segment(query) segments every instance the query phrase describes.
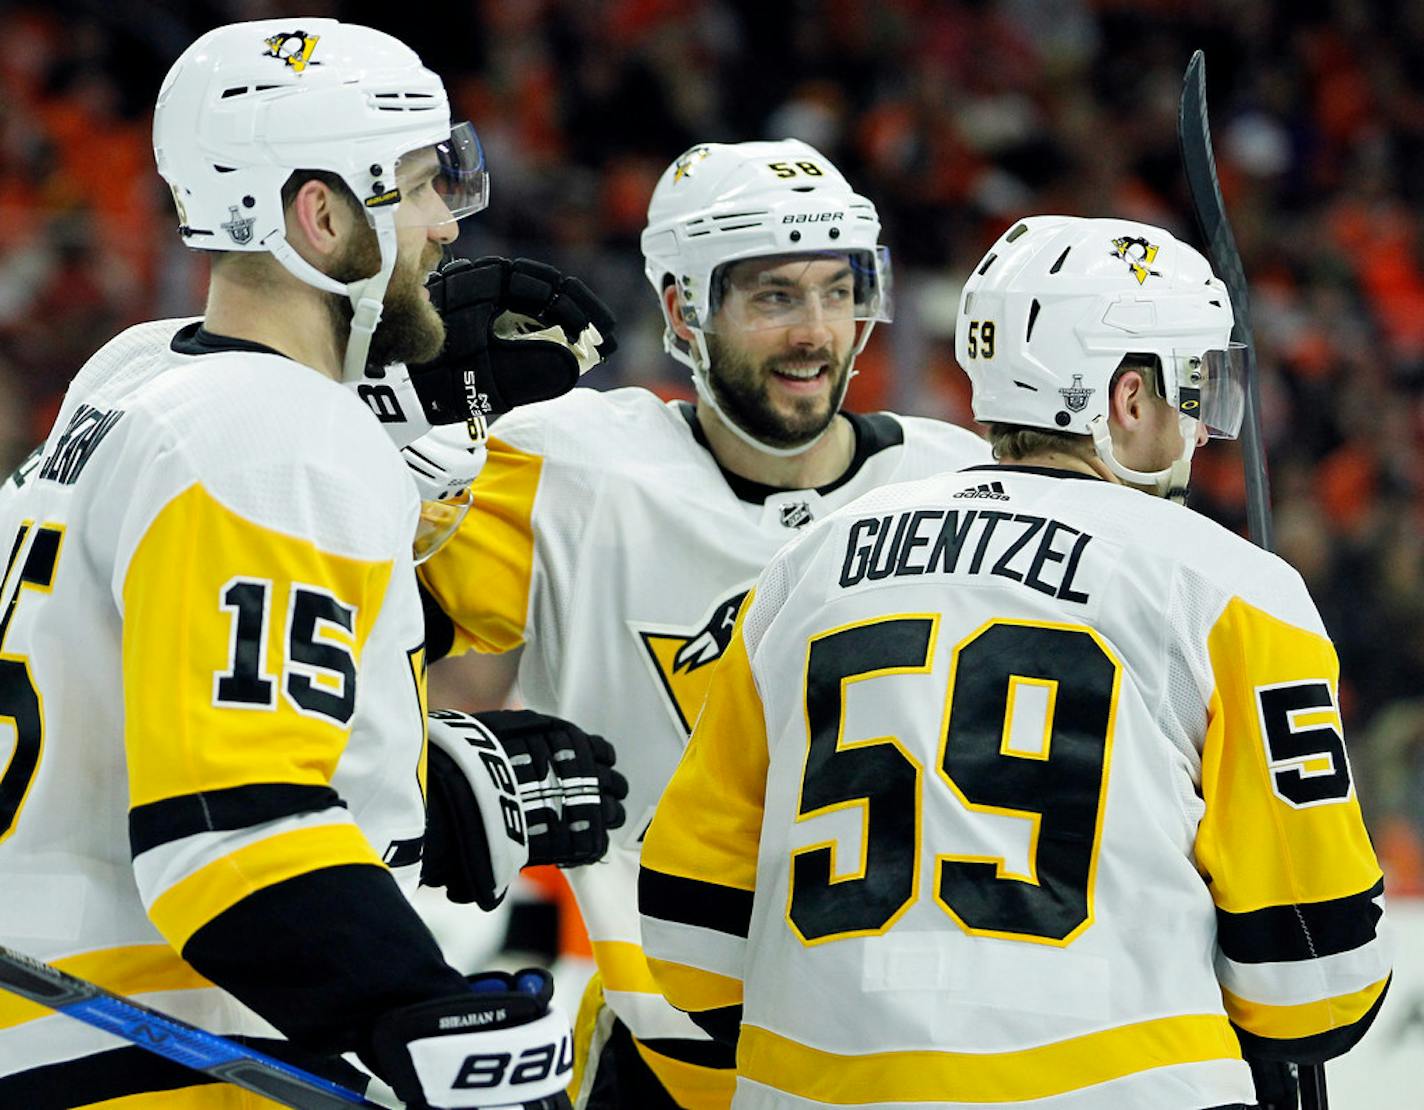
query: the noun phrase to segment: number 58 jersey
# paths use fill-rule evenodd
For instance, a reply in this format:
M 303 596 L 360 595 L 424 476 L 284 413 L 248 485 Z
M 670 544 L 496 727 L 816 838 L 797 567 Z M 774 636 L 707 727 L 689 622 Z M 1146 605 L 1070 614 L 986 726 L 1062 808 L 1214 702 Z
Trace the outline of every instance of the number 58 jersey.
M 1348 1050 L 1375 1016 L 1389 979 L 1389 963 L 1378 934 L 1384 887 L 1355 796 L 1338 710 L 1336 656 L 1298 574 L 1193 512 L 1124 487 L 1065 472 L 994 465 L 875 491 L 828 518 L 771 562 L 744 608 L 689 745 L 646 835 L 639 892 L 645 950 L 665 996 L 710 1027 L 739 1032 L 737 1109 L 826 1105 L 1191 1110 L 1254 1101 L 1243 1053 L 1309 1063 Z

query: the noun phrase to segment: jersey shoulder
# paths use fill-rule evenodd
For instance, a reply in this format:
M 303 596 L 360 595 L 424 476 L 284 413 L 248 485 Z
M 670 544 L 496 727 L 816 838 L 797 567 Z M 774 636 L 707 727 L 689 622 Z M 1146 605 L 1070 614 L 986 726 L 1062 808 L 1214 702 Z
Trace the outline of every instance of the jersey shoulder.
M 956 469 L 993 462 L 991 448 L 982 437 L 970 429 L 945 421 L 923 417 L 884 413 L 879 415 L 893 419 L 903 428 L 908 479 L 910 470 L 927 475 L 949 469 Z
M 110 464 L 116 486 L 132 489 L 137 513 L 155 513 L 180 493 L 195 485 L 242 519 L 285 533 L 310 539 L 325 551 L 357 558 L 387 557 L 410 544 L 418 501 L 414 486 L 397 450 L 376 419 L 352 391 L 312 369 L 275 354 L 240 350 L 188 356 L 165 348 L 152 355 L 144 379 L 120 397 L 101 391 L 91 396 L 92 403 L 117 414 Z
M 661 457 L 695 442 L 684 418 L 676 409 L 645 388 L 633 386 L 604 391 L 582 386 L 554 399 L 521 407 L 499 418 L 491 428 L 491 436 L 520 450 L 552 460 L 585 465 L 594 463 L 604 468 L 623 460 Z

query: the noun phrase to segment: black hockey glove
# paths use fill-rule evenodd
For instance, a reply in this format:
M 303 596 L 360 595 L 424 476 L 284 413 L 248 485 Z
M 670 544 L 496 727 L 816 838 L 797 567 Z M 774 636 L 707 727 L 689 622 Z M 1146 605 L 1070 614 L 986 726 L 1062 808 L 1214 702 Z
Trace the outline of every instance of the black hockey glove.
M 431 300 L 446 324 L 446 342 L 440 354 L 430 362 L 409 366 L 410 376 L 431 424 L 439 425 L 502 413 L 521 405 L 558 396 L 573 388 L 580 375 L 610 356 L 616 348 L 615 319 L 608 307 L 581 281 L 541 262 L 488 257 L 473 261 L 458 258 L 444 265 L 426 280 Z
M 513 975 L 492 971 L 470 978 L 471 993 L 408 1006 L 384 1015 L 374 1027 L 370 1051 L 362 1054 L 369 1067 L 389 1083 L 405 1105 L 413 1110 L 454 1110 L 458 1108 L 523 1106 L 527 1110 L 568 1110 L 570 1103 L 564 1091 L 572 1071 L 573 1055 L 569 1022 L 561 1012 L 550 1010 L 554 982 L 546 971 L 528 968 Z
M 518 783 L 529 839 L 529 863 L 571 866 L 596 862 L 607 853 L 610 830 L 623 826 L 626 817 L 622 801 L 628 790 L 626 779 L 614 768 L 615 753 L 612 745 L 602 737 L 588 734 L 567 721 L 526 710 L 504 710 L 479 713 L 475 717 L 494 733 L 511 760 Z
M 516 773 L 502 745 L 498 743 L 490 730 L 469 714 L 438 709 L 428 714 L 429 744 L 427 762 L 427 825 L 422 854 L 421 885 L 445 888 L 449 901 L 464 904 L 473 902 L 486 911 L 498 906 L 515 875 L 529 860 L 529 844 Z

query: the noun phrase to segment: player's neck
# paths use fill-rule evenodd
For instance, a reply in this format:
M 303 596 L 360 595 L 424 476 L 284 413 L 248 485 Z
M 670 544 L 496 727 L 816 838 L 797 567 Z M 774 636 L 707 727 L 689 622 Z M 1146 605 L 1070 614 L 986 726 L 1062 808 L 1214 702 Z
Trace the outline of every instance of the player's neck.
M 1120 479 L 1094 454 L 1091 458 L 1065 452 L 1047 451 L 1018 458 L 998 460 L 1003 465 L 1039 467 L 1040 468 L 1064 470 L 1091 475 L 1116 484 L 1122 484 Z
M 809 489 L 827 485 L 841 476 L 850 465 L 855 449 L 855 430 L 843 415 L 837 414 L 825 434 L 807 450 L 794 456 L 776 456 L 756 449 L 735 435 L 709 406 L 699 404 L 695 412 L 712 453 L 722 467 L 740 477 L 766 485 L 784 489 Z
M 336 334 L 325 293 L 286 275 L 274 273 L 272 282 L 259 287 L 245 281 L 229 280 L 214 272 L 210 285 L 203 326 L 211 333 L 262 344 L 337 381 L 341 381 L 344 343 Z

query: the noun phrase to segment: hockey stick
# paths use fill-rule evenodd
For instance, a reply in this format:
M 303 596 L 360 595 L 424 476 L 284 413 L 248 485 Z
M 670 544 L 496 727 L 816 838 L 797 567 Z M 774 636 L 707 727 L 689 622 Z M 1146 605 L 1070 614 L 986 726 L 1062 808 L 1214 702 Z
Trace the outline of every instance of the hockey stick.
M 1204 54 L 1198 49 L 1192 56 L 1185 72 L 1178 117 L 1178 134 L 1180 153 L 1193 210 L 1214 270 L 1226 285 L 1234 316 L 1232 339 L 1245 345 L 1246 373 L 1246 402 L 1241 437 L 1246 485 L 1248 534 L 1253 543 L 1268 551 L 1274 550 L 1270 497 L 1261 416 L 1259 381 L 1250 318 L 1249 292 L 1243 266 L 1226 212 L 1215 163 L 1206 100 Z M 1298 1074 L 1303 1110 L 1329 1110 L 1323 1065 L 1299 1065 Z
M 349 1089 L 250 1048 L 111 993 L 100 987 L 0 944 L 0 987 L 41 1005 L 115 1035 L 160 1056 L 225 1082 L 257 1093 L 293 1110 L 343 1110 L 351 1106 L 381 1109 L 380 1105 Z
M 1246 373 L 1246 400 L 1241 436 L 1246 485 L 1248 534 L 1253 543 L 1269 551 L 1274 550 L 1270 498 L 1262 426 L 1259 384 L 1251 326 L 1248 288 L 1243 266 L 1225 209 L 1216 168 L 1207 110 L 1203 52 L 1195 51 L 1185 72 L 1178 117 L 1178 133 L 1180 152 L 1193 209 L 1214 270 L 1226 285 L 1235 318 L 1231 338 L 1245 345 Z

